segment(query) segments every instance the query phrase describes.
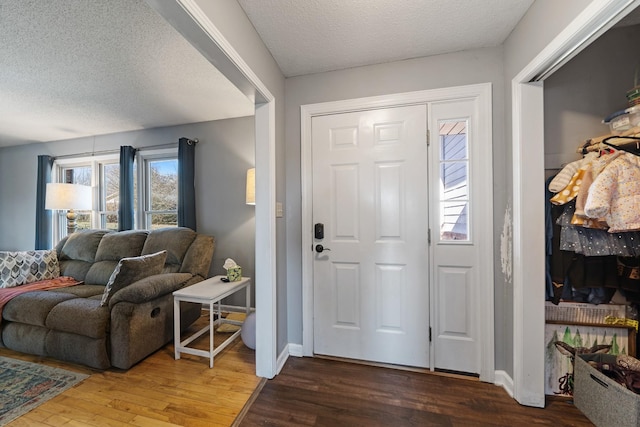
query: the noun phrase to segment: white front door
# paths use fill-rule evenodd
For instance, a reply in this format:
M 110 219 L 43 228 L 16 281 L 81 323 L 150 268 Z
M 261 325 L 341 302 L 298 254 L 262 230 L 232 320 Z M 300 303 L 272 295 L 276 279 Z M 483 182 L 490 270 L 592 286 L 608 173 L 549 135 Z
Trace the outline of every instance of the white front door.
M 491 85 L 468 86 L 302 106 L 303 248 L 303 277 L 304 355 L 317 354 L 478 374 L 482 381 L 494 382 L 493 189 L 491 115 Z M 314 224 L 323 224 L 323 236 L 314 236 Z M 316 251 L 317 244 L 329 250 Z M 425 134 L 431 135 L 428 146 Z
M 313 268 L 314 332 L 314 352 L 318 354 L 429 368 L 429 317 L 428 186 L 426 133 L 427 117 L 426 104 L 313 117 L 312 124 L 314 256 Z

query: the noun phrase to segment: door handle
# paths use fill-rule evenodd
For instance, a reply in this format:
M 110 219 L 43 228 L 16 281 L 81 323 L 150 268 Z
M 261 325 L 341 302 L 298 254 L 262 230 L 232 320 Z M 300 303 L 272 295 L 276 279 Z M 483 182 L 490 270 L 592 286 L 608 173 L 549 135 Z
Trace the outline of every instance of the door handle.
M 328 248 L 323 247 L 323 245 L 319 244 L 315 246 L 315 248 L 316 252 L 321 253 L 324 251 L 330 251 L 330 249 Z

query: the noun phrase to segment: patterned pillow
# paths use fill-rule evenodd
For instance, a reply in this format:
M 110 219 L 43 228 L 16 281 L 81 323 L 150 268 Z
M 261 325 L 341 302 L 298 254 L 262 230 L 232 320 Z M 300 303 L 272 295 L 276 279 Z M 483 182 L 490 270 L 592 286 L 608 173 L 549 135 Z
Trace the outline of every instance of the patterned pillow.
M 105 287 L 101 302 L 101 306 L 107 306 L 111 297 L 119 290 L 137 281 L 150 276 L 162 273 L 167 256 L 167 251 L 165 250 L 156 253 L 135 257 L 126 257 L 121 259 L 117 265 Z
M 24 284 L 42 280 L 59 278 L 60 273 L 57 255 L 55 250 L 37 250 L 33 251 L 0 251 L 0 288 L 9 288 Z

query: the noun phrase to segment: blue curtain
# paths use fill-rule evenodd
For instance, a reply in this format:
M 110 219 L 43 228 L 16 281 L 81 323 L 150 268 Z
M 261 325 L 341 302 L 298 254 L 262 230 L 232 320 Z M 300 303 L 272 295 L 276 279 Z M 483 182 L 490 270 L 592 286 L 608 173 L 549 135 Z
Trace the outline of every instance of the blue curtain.
M 178 148 L 178 226 L 190 228 L 196 232 L 196 213 L 195 190 L 195 145 L 198 142 L 187 138 L 180 138 Z
M 130 146 L 120 146 L 120 169 L 119 192 L 118 225 L 119 231 L 134 229 L 134 180 L 133 173 L 135 156 L 136 150 Z
M 46 184 L 51 181 L 51 172 L 54 158 L 47 155 L 38 155 L 37 180 L 36 205 L 36 225 L 35 250 L 50 249 L 52 246 L 52 212 L 45 209 L 46 191 Z

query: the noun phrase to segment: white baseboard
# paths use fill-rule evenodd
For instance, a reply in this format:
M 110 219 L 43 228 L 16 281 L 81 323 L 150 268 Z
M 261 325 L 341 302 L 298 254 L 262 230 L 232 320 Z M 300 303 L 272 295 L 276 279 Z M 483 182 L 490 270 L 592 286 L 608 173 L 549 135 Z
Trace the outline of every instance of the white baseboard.
M 495 377 L 494 384 L 503 387 L 510 397 L 514 398 L 514 387 L 512 378 L 509 376 L 507 372 L 498 369 L 495 373 Z
M 293 344 L 289 343 L 283 350 L 279 355 L 277 359 L 277 374 L 279 374 L 286 362 L 289 356 L 299 357 L 303 357 L 302 350 L 302 345 L 298 344 Z
M 289 356 L 289 345 L 287 345 L 278 356 L 277 360 L 276 375 L 279 374 L 287 360 Z
M 289 351 L 290 356 L 299 357 L 303 357 L 303 348 L 301 344 L 296 344 L 288 343 Z

